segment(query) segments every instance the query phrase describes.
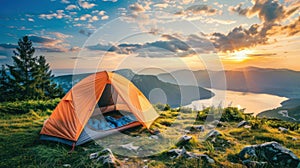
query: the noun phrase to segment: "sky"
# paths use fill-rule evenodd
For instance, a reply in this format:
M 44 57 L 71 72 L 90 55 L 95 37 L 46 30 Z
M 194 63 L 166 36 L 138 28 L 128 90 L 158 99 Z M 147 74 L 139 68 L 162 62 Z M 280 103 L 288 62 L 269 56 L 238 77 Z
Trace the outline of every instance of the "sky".
M 266 68 L 282 68 L 300 71 L 299 58 L 300 49 L 299 45 L 300 39 L 300 0 L 255 0 L 243 1 L 221 0 L 217 1 L 205 0 L 131 0 L 127 1 L 121 0 L 21 0 L 2 0 L 0 8 L 0 64 L 11 64 L 13 53 L 19 39 L 25 35 L 29 36 L 36 50 L 36 55 L 44 55 L 55 73 L 59 74 L 68 73 L 73 71 L 78 73 L 103 70 L 113 70 L 127 68 L 140 72 L 156 69 L 162 72 L 183 69 L 190 69 L 194 70 L 205 69 L 213 70 L 242 68 L 252 66 Z

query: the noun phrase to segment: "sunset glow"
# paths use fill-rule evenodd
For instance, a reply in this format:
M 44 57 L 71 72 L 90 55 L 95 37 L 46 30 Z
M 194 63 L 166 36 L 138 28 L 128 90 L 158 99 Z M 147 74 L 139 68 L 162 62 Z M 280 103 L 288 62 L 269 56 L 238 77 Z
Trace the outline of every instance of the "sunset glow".
M 233 60 L 236 61 L 241 62 L 246 60 L 249 59 L 248 54 L 250 54 L 253 52 L 250 50 L 240 50 L 242 51 L 237 51 L 235 52 L 231 55 Z

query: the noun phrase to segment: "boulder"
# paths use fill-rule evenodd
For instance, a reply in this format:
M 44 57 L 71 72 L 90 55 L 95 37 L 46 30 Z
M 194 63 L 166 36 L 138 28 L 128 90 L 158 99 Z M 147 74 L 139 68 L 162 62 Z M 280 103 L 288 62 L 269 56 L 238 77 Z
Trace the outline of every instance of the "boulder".
M 100 155 L 102 156 L 98 157 L 97 161 L 101 161 L 104 166 L 113 167 L 118 167 L 116 166 L 120 165 L 121 162 L 117 159 L 116 158 L 113 154 L 111 150 L 108 148 L 105 149 L 101 151 L 100 151 L 99 155 Z
M 254 161 L 247 160 L 243 161 L 243 164 L 249 168 L 263 168 L 268 167 L 268 163 L 266 162 L 262 162 Z
M 192 129 L 200 132 L 204 132 L 205 131 L 205 127 L 202 125 L 196 125 L 192 126 Z
M 288 129 L 283 127 L 279 127 L 278 130 L 284 133 L 287 133 L 288 131 Z
M 63 167 L 71 167 L 71 165 L 69 164 L 63 164 Z
M 168 155 L 172 157 L 170 158 L 178 158 L 180 157 L 189 158 L 193 156 L 189 155 L 189 154 L 184 147 L 181 149 L 172 149 L 167 152 Z
M 192 138 L 191 136 L 185 135 L 181 137 L 178 142 L 177 145 L 183 145 L 189 142 Z
M 216 137 L 222 134 L 218 131 L 216 130 L 212 130 L 206 134 L 206 138 Z
M 207 155 L 203 154 L 196 154 L 191 152 L 187 152 L 185 148 L 184 147 L 181 149 L 173 149 L 168 151 L 167 154 L 173 159 L 179 158 L 181 157 L 189 159 L 193 158 L 198 159 L 202 159 L 209 163 L 215 163 L 215 161 Z
M 160 138 L 156 135 L 152 135 L 148 138 L 150 139 L 154 139 L 158 140 Z
M 274 142 L 269 142 L 262 144 L 258 145 L 254 145 L 243 148 L 239 154 L 239 158 L 244 162 L 246 166 L 249 162 L 249 164 L 253 164 L 253 161 L 257 161 L 261 163 L 263 162 L 267 162 L 269 166 L 276 167 L 293 167 L 297 168 L 298 167 L 300 168 L 300 161 L 298 157 L 291 151 L 290 150 L 285 148 L 278 143 L 273 141 Z
M 249 122 L 244 120 L 242 121 L 239 123 L 238 123 L 237 127 L 239 128 L 244 126 L 249 125 Z
M 223 124 L 222 122 L 218 120 L 215 120 L 213 121 L 209 124 L 213 124 L 212 125 L 220 127 L 224 125 Z
M 249 129 L 252 127 L 249 125 L 245 125 L 244 128 Z
M 102 165 L 110 167 L 117 167 L 121 162 L 117 159 L 116 158 L 113 154 L 111 150 L 108 148 L 103 149 L 102 151 L 90 154 L 89 158 L 92 159 L 98 159 L 96 160 L 102 162 Z

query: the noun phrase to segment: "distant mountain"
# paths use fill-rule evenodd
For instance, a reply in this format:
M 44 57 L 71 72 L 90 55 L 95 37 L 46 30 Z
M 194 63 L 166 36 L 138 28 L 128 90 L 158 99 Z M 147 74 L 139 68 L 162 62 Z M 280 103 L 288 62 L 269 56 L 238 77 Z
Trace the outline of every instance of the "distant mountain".
M 247 67 L 249 68 L 235 70 L 225 71 L 207 71 L 203 70 L 197 71 L 181 70 L 163 74 L 159 74 L 158 78 L 163 81 L 173 83 L 175 84 L 179 82 L 181 84 L 191 85 L 195 83 L 201 87 L 211 88 L 211 79 L 217 79 L 214 82 L 214 89 L 222 89 L 223 84 L 221 79 L 225 75 L 227 90 L 239 91 L 243 92 L 264 93 L 270 94 L 292 98 L 300 98 L 300 72 L 284 69 L 267 69 L 252 67 Z
M 176 107 L 186 105 L 191 103 L 192 101 L 202 99 L 208 99 L 215 95 L 208 90 L 196 86 L 178 85 L 161 81 L 156 76 L 150 75 L 139 75 L 135 73 L 128 69 L 114 71 L 128 79 L 139 88 L 142 92 L 148 99 L 152 96 L 150 100 L 152 104 L 158 103 L 164 101 L 163 96 L 165 96 L 166 103 L 167 103 L 172 107 Z M 72 88 L 72 86 L 79 82 L 82 79 L 86 77 L 91 74 L 79 74 L 77 75 L 67 75 L 55 77 L 54 81 L 62 86 L 65 92 L 66 92 Z

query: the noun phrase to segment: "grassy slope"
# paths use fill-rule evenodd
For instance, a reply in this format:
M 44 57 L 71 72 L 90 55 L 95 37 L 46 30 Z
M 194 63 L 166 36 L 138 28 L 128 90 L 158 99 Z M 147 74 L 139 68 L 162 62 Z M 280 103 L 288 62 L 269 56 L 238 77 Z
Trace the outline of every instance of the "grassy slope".
M 99 151 L 103 148 L 97 145 L 93 142 L 77 147 L 73 154 L 67 154 L 71 147 L 60 144 L 49 142 L 43 142 L 39 140 L 39 132 L 45 119 L 51 114 L 51 109 L 31 111 L 25 114 L 16 114 L 16 115 L 0 112 L 1 119 L 0 120 L 0 167 L 58 167 L 68 163 L 74 167 L 101 167 L 101 164 L 88 159 L 89 154 L 93 152 Z M 277 121 L 262 119 L 249 118 L 252 124 L 254 129 L 236 128 L 238 122 L 243 116 L 231 119 L 235 121 L 224 122 L 225 127 L 221 127 L 217 128 L 222 134 L 214 144 L 209 141 L 199 141 L 200 134 L 196 132 L 188 134 L 194 138 L 188 144 L 184 144 L 187 150 L 197 153 L 206 153 L 217 162 L 213 165 L 209 165 L 202 161 L 181 159 L 175 160 L 170 159 L 164 151 L 152 157 L 140 158 L 131 158 L 123 164 L 125 165 L 141 167 L 147 165 L 150 167 L 198 167 L 218 167 L 222 165 L 226 167 L 243 167 L 238 159 L 237 154 L 245 145 L 257 144 L 274 140 L 293 151 L 299 158 L 300 154 L 300 142 L 299 144 L 300 134 L 299 125 L 290 125 L 293 130 L 285 134 L 278 131 L 276 127 L 281 126 L 289 126 L 288 122 Z M 169 110 L 161 112 L 161 117 L 153 124 L 153 128 L 158 128 L 161 130 L 163 137 L 174 138 L 178 136 L 171 137 L 168 133 L 173 131 L 182 133 L 182 130 L 186 129 L 193 124 L 195 120 L 195 116 L 199 116 L 195 124 L 202 124 L 205 122 L 200 119 L 206 117 L 206 112 L 195 112 L 187 110 L 183 113 Z M 128 134 L 148 137 L 149 133 L 138 127 L 130 131 L 126 131 Z M 125 157 L 117 155 L 117 158 L 123 161 Z M 169 148 L 175 148 L 176 146 L 171 144 Z M 292 137 L 299 138 L 293 142 Z M 114 136 L 110 136 L 107 140 L 111 140 Z M 230 111 L 237 111 L 234 108 Z M 142 144 L 133 144 L 137 146 Z

